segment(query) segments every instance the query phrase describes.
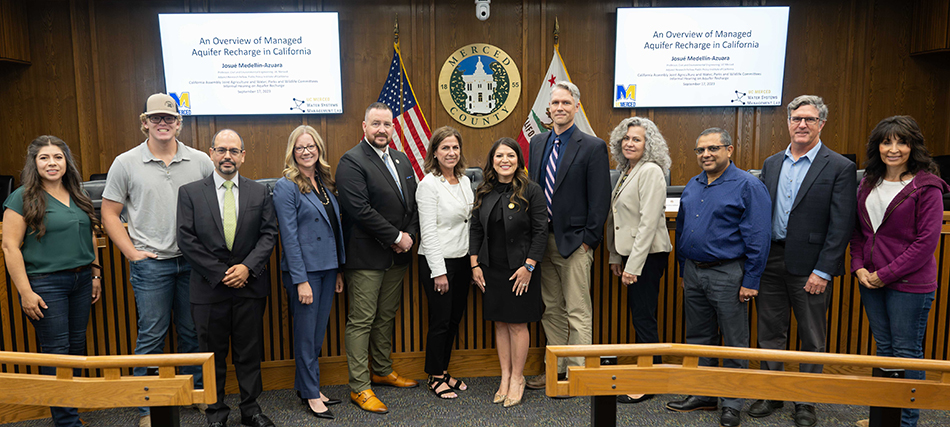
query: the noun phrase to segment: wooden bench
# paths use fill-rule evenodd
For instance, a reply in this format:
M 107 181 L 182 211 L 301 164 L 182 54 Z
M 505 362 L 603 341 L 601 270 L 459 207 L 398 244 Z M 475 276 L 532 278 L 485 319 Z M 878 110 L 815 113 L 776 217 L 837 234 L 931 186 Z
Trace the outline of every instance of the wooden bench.
M 153 407 L 152 418 L 153 425 L 179 426 L 178 407 L 199 403 L 210 404 L 217 401 L 213 353 L 106 356 L 76 356 L 0 351 L 0 363 L 8 366 L 50 366 L 56 368 L 56 376 L 24 373 L 0 373 L 0 404 L 55 406 L 61 406 L 82 408 Z M 201 365 L 204 389 L 194 389 L 192 375 L 176 375 L 176 367 Z M 158 376 L 123 376 L 121 371 L 136 367 L 157 367 Z M 88 369 L 92 372 L 101 371 L 103 375 L 94 377 L 74 377 L 73 368 Z
M 622 345 L 547 346 L 545 357 L 547 379 L 557 378 L 557 357 L 583 357 L 586 365 L 568 367 L 568 378 L 563 381 L 547 381 L 546 392 L 548 396 L 599 396 L 604 398 L 592 400 L 592 425 L 615 425 L 617 394 L 680 394 L 857 405 L 889 408 L 950 409 L 950 362 L 920 359 L 907 359 L 869 356 L 678 344 L 627 344 Z M 699 366 L 699 357 L 764 361 L 780 361 L 793 364 L 802 363 L 937 372 L 936 380 L 920 380 L 852 375 L 822 374 Z M 637 363 L 620 365 L 602 365 L 601 358 L 606 356 L 633 357 Z M 653 355 L 682 357 L 682 365 L 653 364 Z

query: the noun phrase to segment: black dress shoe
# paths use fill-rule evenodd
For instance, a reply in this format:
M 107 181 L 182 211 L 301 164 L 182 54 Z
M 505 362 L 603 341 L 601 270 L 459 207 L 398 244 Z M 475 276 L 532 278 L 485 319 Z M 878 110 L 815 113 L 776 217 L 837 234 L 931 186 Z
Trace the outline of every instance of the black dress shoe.
M 722 412 L 720 419 L 720 427 L 739 427 L 741 423 L 740 414 L 736 409 L 725 407 L 723 407 Z
M 769 416 L 777 409 L 784 407 L 784 401 L 762 400 L 756 400 L 750 407 L 748 413 L 751 416 L 757 418 Z
M 335 416 L 329 408 L 322 412 L 317 412 L 307 403 L 306 408 L 311 414 L 317 418 L 325 419 L 329 419 L 331 420 L 335 418 Z
M 817 425 L 817 417 L 815 412 L 815 408 L 813 405 L 803 404 L 796 404 L 795 407 L 794 420 L 797 427 L 811 427 Z
M 241 424 L 244 425 L 254 427 L 275 427 L 274 423 L 265 415 L 261 412 L 250 417 L 243 417 L 242 415 Z
M 671 401 L 666 404 L 667 409 L 678 412 L 689 412 L 698 410 L 713 411 L 717 409 L 718 405 L 718 400 L 709 400 L 694 396 L 687 396 L 685 399 L 677 401 Z
M 651 399 L 655 396 L 651 394 L 645 394 L 638 398 L 632 398 L 627 395 L 621 395 L 617 396 L 617 402 L 624 404 L 633 404 L 642 402 Z

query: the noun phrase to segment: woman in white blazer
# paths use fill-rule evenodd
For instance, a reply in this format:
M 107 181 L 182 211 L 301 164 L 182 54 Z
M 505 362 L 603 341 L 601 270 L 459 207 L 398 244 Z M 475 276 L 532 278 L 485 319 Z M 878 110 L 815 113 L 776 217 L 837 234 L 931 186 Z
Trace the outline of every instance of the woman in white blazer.
M 424 163 L 425 176 L 419 184 L 416 193 L 420 227 L 419 264 L 419 281 L 427 296 L 428 304 L 428 330 L 426 344 L 425 371 L 429 374 L 428 381 L 429 388 L 439 397 L 445 399 L 458 398 L 457 392 L 467 389 L 466 383 L 447 374 L 452 349 L 467 302 L 472 276 L 469 258 L 469 224 L 474 196 L 470 180 L 465 174 L 465 163 L 462 154 L 462 137 L 456 129 L 446 126 L 435 130 L 432 134 Z
M 655 343 L 659 342 L 656 314 L 660 280 L 665 271 L 672 246 L 665 222 L 666 178 L 671 162 L 667 144 L 656 125 L 648 118 L 632 117 L 623 120 L 611 133 L 609 148 L 622 174 L 612 193 L 611 208 L 608 214 L 606 240 L 609 253 L 609 262 L 612 273 L 621 278 L 621 283 L 627 287 L 628 302 L 635 331 L 635 343 Z M 618 395 L 619 403 L 637 403 L 650 399 L 654 395 Z M 662 359 L 656 355 L 654 363 L 662 363 Z

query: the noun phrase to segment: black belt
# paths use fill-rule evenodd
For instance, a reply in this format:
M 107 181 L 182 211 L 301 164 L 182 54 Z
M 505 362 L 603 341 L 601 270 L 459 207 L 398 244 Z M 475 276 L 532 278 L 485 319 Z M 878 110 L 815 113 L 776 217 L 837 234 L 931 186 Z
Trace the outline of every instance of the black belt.
M 697 268 L 702 269 L 706 269 L 715 267 L 735 261 L 739 259 L 730 259 L 728 260 L 721 260 L 706 262 L 702 262 L 691 260 Z
M 77 267 L 75 268 L 62 270 L 57 273 L 79 273 L 91 268 L 91 265 L 85 265 L 83 266 Z

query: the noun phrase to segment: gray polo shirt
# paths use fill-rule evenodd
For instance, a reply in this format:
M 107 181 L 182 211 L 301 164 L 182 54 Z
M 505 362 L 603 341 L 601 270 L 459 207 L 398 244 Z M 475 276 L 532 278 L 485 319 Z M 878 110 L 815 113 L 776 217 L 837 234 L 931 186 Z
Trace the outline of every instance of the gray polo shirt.
M 179 187 L 206 177 L 213 173 L 214 169 L 213 163 L 207 154 L 178 142 L 178 151 L 168 166 L 161 160 L 154 156 L 149 149 L 147 141 L 117 156 L 109 170 L 102 198 L 125 205 L 128 211 L 128 232 L 136 249 L 155 253 L 159 259 L 173 258 L 181 255 L 176 239 L 176 226 L 177 200 Z

